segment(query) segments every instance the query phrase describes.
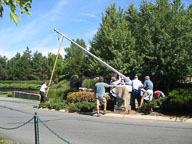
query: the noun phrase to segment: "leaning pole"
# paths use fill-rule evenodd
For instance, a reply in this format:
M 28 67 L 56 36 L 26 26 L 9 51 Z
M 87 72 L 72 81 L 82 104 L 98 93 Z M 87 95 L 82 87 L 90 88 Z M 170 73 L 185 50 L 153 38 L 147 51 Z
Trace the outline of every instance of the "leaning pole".
M 124 75 L 112 67 L 108 64 L 103 61 L 93 54 L 83 47 L 78 44 L 74 41 L 69 38 L 57 30 L 55 29 L 53 30 L 71 42 L 80 48 L 91 56 L 93 57 L 101 63 L 103 64 L 114 72 L 116 73 L 125 79 L 128 80 L 128 78 Z

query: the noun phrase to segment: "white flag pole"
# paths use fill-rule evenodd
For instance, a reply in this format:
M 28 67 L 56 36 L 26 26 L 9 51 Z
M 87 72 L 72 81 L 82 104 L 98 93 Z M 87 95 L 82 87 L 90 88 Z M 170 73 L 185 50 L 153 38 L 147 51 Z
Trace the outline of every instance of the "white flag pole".
M 91 56 L 93 57 L 103 64 L 114 72 L 121 76 L 122 77 L 126 80 L 130 80 L 128 78 L 115 69 L 108 64 L 103 61 L 93 54 L 86 49 L 81 46 L 72 40 L 70 39 L 66 36 L 57 30 L 55 28 L 54 31 L 55 31 L 59 34 L 63 36 L 65 38 L 70 41 L 77 46 L 87 53 Z

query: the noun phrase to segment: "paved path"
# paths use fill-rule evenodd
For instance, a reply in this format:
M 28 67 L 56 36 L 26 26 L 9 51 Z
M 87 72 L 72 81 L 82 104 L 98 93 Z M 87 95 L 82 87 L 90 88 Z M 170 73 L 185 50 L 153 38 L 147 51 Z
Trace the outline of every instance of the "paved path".
M 192 144 L 192 123 L 184 122 L 174 122 L 170 121 L 154 120 L 150 120 L 143 117 L 139 119 L 135 117 L 128 116 L 120 117 L 120 115 L 108 114 L 99 118 L 94 116 L 74 114 L 68 113 L 47 111 L 33 108 L 39 104 L 36 102 L 4 98 L 0 98 L 0 127 L 14 127 L 22 124 L 34 116 L 34 112 L 37 112 L 40 119 L 53 130 L 61 136 L 73 144 L 119 144 L 155 144 Z M 0 129 L 0 134 L 17 141 L 23 144 L 34 144 L 34 126 L 32 121 L 30 123 L 18 129 L 14 130 L 6 130 Z M 62 144 L 65 143 L 53 134 L 45 127 L 41 123 L 39 124 L 40 130 L 40 144 Z

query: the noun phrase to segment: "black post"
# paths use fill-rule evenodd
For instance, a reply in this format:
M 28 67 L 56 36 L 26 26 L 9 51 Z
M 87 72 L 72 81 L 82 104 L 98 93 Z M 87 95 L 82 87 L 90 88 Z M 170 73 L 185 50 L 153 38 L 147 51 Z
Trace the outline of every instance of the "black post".
M 38 117 L 36 111 L 35 113 L 34 119 L 34 123 L 35 137 L 35 144 L 39 144 L 39 132 L 38 121 Z

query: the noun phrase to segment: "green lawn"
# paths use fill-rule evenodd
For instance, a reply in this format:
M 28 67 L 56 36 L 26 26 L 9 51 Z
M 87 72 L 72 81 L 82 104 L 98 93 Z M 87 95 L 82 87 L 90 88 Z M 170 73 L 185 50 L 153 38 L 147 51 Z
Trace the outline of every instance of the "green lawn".
M 0 144 L 18 144 L 18 143 L 7 139 L 7 138 L 1 135 L 0 136 Z
M 8 97 L 8 95 L 12 95 L 12 92 L 4 92 L 0 91 L 0 97 Z

